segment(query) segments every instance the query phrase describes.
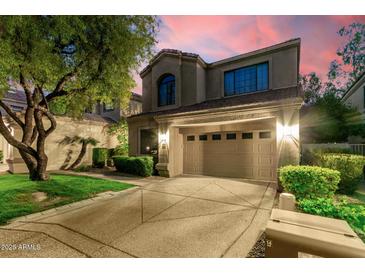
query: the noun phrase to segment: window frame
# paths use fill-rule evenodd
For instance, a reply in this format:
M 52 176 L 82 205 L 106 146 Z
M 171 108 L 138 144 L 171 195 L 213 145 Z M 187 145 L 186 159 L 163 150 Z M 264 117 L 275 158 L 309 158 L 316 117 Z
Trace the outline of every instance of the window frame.
M 241 137 L 242 140 L 253 140 L 253 132 L 242 132 Z M 251 137 L 249 138 L 245 138 L 245 134 L 247 137 L 246 133 L 247 134 Z
M 154 155 L 152 152 L 152 146 L 150 150 L 151 152 L 152 153 L 147 154 L 142 153 L 141 147 L 142 143 L 142 133 L 140 133 L 144 130 L 156 130 L 158 135 L 158 128 L 156 127 L 141 127 L 139 128 L 138 129 L 138 155 L 145 156 L 145 155 L 149 156 Z M 157 154 L 155 155 L 158 155 L 159 146 L 158 141 L 158 136 L 157 139 Z
M 206 134 L 200 134 L 198 138 L 199 138 L 199 141 L 208 141 L 208 135 Z M 202 138 L 203 137 L 205 138 Z
M 164 107 L 174 105 L 176 104 L 176 79 L 175 75 L 171 74 L 172 73 L 168 73 L 161 76 L 158 81 L 157 88 L 157 106 L 160 107 Z M 172 81 L 173 83 L 173 93 L 169 92 L 166 88 L 166 104 L 161 104 L 161 97 L 160 95 L 161 85 L 166 85 L 168 88 L 168 86 Z M 161 83 L 168 77 L 173 77 L 173 82 L 172 80 L 165 83 Z M 171 102 L 171 103 L 168 102 L 172 101 Z M 170 97 L 170 101 L 169 99 Z
M 212 141 L 220 141 L 222 138 L 221 133 L 213 133 L 211 139 L 212 137 Z M 218 137 L 219 135 L 219 138 L 214 138 L 217 137 Z
M 233 132 L 228 132 L 230 133 L 226 133 L 226 140 L 237 140 L 237 133 Z M 228 138 L 229 135 L 234 136 L 234 138 Z
M 240 67 L 234 69 L 228 70 L 223 72 L 223 93 L 224 97 L 238 96 L 241 95 L 253 93 L 266 91 L 270 89 L 270 63 L 269 61 L 266 61 L 262 62 L 246 66 Z M 253 68 L 251 67 L 256 67 L 256 86 L 255 90 L 251 91 L 242 92 L 240 93 L 238 92 L 238 88 L 236 88 L 236 71 L 243 69 Z M 267 66 L 267 88 L 265 89 L 258 89 L 258 67 L 264 64 L 268 65 Z M 226 74 L 231 73 L 233 72 L 233 94 L 227 94 L 226 87 L 225 78 L 226 80 Z

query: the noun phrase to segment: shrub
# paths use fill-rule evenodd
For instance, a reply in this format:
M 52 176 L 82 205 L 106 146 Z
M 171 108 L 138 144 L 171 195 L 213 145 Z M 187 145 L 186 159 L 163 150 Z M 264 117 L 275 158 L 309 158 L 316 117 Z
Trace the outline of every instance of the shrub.
M 279 178 L 282 185 L 286 191 L 294 194 L 298 200 L 306 198 L 317 198 L 321 197 L 326 198 L 333 196 L 337 188 L 337 186 L 340 180 L 340 172 L 331 169 L 318 167 L 314 166 L 286 166 L 279 169 Z
M 105 165 L 107 159 L 108 153 L 108 149 L 106 148 L 93 148 L 93 152 L 92 157 L 93 166 L 99 168 L 103 168 Z
M 145 177 L 150 176 L 152 175 L 153 169 L 153 161 L 152 157 L 148 156 L 139 157 L 117 156 L 113 157 L 113 158 L 116 169 L 121 172 L 128 173 Z
M 345 220 L 365 242 L 365 206 L 361 205 L 356 205 L 348 204 L 346 200 L 344 200 L 336 204 L 333 199 L 329 198 L 318 198 L 316 199 L 303 199 L 298 202 L 298 206 L 300 210 L 306 213 L 311 214 L 327 217 Z
M 365 163 L 365 157 L 361 155 L 347 154 L 324 153 L 324 154 L 318 156 L 316 160 L 321 167 L 325 167 L 333 169 L 340 171 L 341 175 L 341 179 L 338 188 L 338 192 L 344 194 L 350 195 L 354 193 L 357 189 L 359 184 L 363 179 L 363 170 Z
M 332 153 L 347 154 L 351 154 L 352 152 L 350 148 L 343 148 L 329 147 L 327 148 L 320 148 L 306 149 L 303 153 L 301 157 L 301 164 L 306 165 L 318 165 L 318 160 L 320 156 L 326 153 Z
M 90 165 L 81 164 L 81 165 L 73 169 L 73 171 L 78 172 L 85 172 L 90 171 L 91 167 Z
M 0 163 L 4 162 L 3 161 L 3 156 L 4 158 L 3 153 L 3 152 L 4 151 L 0 150 Z

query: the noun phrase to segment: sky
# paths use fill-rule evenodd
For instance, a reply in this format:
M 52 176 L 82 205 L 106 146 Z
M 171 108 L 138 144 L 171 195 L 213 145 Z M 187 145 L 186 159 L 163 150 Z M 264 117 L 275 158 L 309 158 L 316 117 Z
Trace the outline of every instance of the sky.
M 301 54 L 300 73 L 305 74 L 315 71 L 321 78 L 325 79 L 331 61 L 338 58 L 335 52 L 347 41 L 337 33 L 341 27 L 346 26 L 354 22 L 365 23 L 365 16 L 159 16 L 160 22 L 160 28 L 157 38 L 156 52 L 165 48 L 170 48 L 198 54 L 208 63 L 216 61 L 286 41 L 295 38 L 301 38 Z M 140 75 L 134 75 L 137 85 L 135 92 L 140 93 L 142 89 Z

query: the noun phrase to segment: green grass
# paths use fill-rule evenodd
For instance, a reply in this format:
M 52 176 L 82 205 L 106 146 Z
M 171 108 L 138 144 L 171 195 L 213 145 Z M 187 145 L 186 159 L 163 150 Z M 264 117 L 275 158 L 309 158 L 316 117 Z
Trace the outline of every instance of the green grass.
M 13 218 L 41 211 L 47 209 L 93 197 L 98 193 L 108 191 L 120 191 L 132 187 L 132 185 L 115 181 L 101 179 L 82 176 L 51 174 L 49 181 L 30 181 L 27 175 L 12 175 L 0 175 L 0 224 L 4 224 L 9 220 Z M 31 194 L 35 192 L 46 192 L 48 197 L 45 201 L 39 202 L 35 201 Z

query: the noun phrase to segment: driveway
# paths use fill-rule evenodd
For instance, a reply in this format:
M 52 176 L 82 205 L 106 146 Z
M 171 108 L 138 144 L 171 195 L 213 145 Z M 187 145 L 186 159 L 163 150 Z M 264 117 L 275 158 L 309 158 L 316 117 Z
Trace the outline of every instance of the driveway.
M 95 199 L 85 201 L 46 212 L 30 215 L 0 229 L 0 257 L 245 257 L 248 253 L 265 227 L 271 211 L 276 191 L 276 185 L 268 182 L 259 182 L 237 179 L 196 176 L 183 176 L 175 178 L 152 180 L 142 186 L 117 193 L 108 193 Z

